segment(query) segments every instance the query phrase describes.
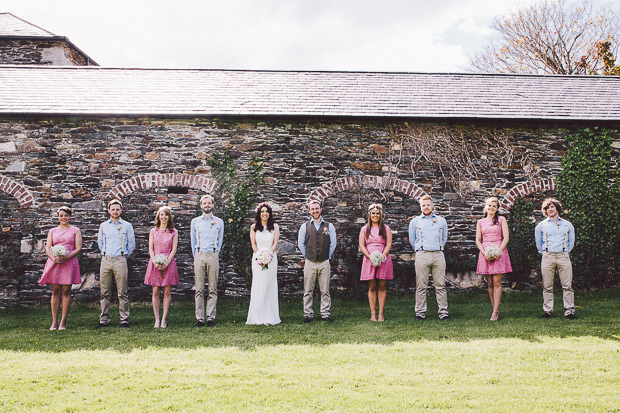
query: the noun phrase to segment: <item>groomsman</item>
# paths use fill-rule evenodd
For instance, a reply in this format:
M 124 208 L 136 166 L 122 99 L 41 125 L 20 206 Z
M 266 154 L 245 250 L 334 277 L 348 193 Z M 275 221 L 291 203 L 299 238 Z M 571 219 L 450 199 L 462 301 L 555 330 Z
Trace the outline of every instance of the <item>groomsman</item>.
M 329 290 L 331 273 L 330 266 L 330 260 L 335 250 L 337 241 L 335 228 L 332 224 L 325 221 L 322 217 L 322 208 L 320 202 L 311 199 L 308 203 L 308 209 L 312 219 L 301 225 L 298 234 L 298 247 L 305 258 L 304 271 L 304 293 L 303 297 L 304 313 L 304 323 L 309 323 L 313 321 L 313 292 L 318 279 L 321 295 L 320 310 L 322 321 L 333 322 L 330 316 L 331 300 Z
M 195 288 L 195 310 L 196 322 L 195 327 L 204 327 L 206 318 L 207 327 L 214 327 L 215 323 L 217 298 L 217 286 L 219 271 L 219 255 L 223 243 L 224 231 L 224 224 L 222 219 L 213 215 L 214 198 L 208 194 L 201 197 L 200 204 L 203 214 L 191 220 L 191 245 L 194 258 Z M 206 312 L 204 304 L 205 278 L 208 286 L 208 292 Z
M 449 320 L 447 297 L 445 282 L 446 263 L 443 251 L 447 240 L 447 224 L 444 218 L 434 214 L 434 205 L 431 196 L 425 195 L 420 198 L 421 215 L 412 219 L 408 230 L 410 243 L 415 252 L 416 289 L 415 310 L 415 320 L 425 320 L 427 307 L 427 291 L 429 280 L 429 275 L 432 275 L 438 307 L 439 320 Z
M 122 202 L 114 198 L 108 204 L 109 219 L 100 225 L 98 235 L 98 244 L 102 257 L 100 268 L 100 301 L 101 311 L 99 324 L 94 329 L 106 327 L 110 324 L 109 309 L 111 300 L 112 282 L 116 283 L 119 304 L 120 326 L 124 328 L 129 328 L 129 301 L 127 292 L 128 288 L 128 273 L 127 258 L 135 248 L 135 239 L 133 227 L 130 223 L 121 219 L 122 209 Z
M 575 317 L 574 293 L 572 287 L 572 266 L 569 255 L 575 243 L 574 226 L 568 221 L 560 218 L 559 213 L 562 207 L 559 201 L 553 198 L 548 198 L 543 201 L 541 210 L 546 219 L 539 223 L 535 230 L 535 239 L 538 252 L 542 255 L 541 265 L 543 288 L 543 313 L 540 318 L 551 318 L 554 304 L 553 287 L 555 273 L 557 269 L 562 287 L 564 312 L 565 317 L 573 321 Z

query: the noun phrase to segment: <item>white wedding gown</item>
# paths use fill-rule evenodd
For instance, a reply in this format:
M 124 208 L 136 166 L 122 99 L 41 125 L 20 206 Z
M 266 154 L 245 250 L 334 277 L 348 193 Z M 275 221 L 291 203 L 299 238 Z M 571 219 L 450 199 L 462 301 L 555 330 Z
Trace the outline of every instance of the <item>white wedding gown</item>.
M 268 268 L 264 270 L 259 266 L 255 259 L 256 253 L 252 255 L 252 279 L 250 303 L 247 320 L 246 324 L 252 324 L 273 325 L 280 324 L 278 296 L 277 271 L 278 260 L 275 252 L 272 261 L 268 264 Z M 258 250 L 269 250 L 273 244 L 274 232 L 270 232 L 265 229 L 260 232 L 256 231 L 256 241 Z

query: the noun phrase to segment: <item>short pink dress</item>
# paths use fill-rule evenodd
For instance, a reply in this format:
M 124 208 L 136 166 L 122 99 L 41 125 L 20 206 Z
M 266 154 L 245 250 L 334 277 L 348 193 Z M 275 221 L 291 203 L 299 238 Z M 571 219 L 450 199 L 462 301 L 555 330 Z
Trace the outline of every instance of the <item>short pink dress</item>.
M 364 255 L 362 266 L 360 280 L 364 281 L 373 279 L 388 280 L 393 279 L 393 266 L 390 254 L 388 254 L 385 262 L 378 267 L 374 267 L 369 259 Z M 384 238 L 379 235 L 379 227 L 372 227 L 371 230 L 370 235 L 366 240 L 366 247 L 369 253 L 376 251 L 383 252 L 385 248 L 386 242 Z M 366 225 L 361 230 L 364 234 L 366 231 Z M 386 230 L 389 231 L 389 228 L 386 224 Z
M 81 284 L 81 279 L 78 258 L 76 256 L 59 264 L 55 263 L 52 259 L 48 258 L 41 279 L 37 282 L 40 284 L 55 284 L 62 285 Z M 52 242 L 52 246 L 59 245 L 63 245 L 69 255 L 75 248 L 75 242 L 76 234 L 81 231 L 76 227 L 70 226 L 69 228 L 63 229 L 59 227 L 53 228 L 50 231 Z
M 501 254 L 500 257 L 492 261 L 487 260 L 482 253 L 479 253 L 477 268 L 476 272 L 479 274 L 488 275 L 503 274 L 512 272 L 511 262 L 509 257 L 508 250 L 504 249 Z M 482 236 L 482 244 L 485 249 L 490 246 L 495 246 L 500 247 L 503 240 L 502 229 L 502 223 L 506 219 L 500 215 L 497 225 L 493 225 L 492 220 L 486 219 L 482 219 L 478 221 Z
M 179 282 L 179 278 L 176 263 L 174 257 L 162 274 L 160 272 L 155 266 L 151 258 L 149 261 L 144 282 L 145 284 L 155 286 L 164 286 L 177 285 Z M 172 250 L 174 237 L 177 232 L 177 228 L 172 231 L 166 230 L 161 230 L 153 227 L 150 232 L 153 238 L 153 248 L 155 256 L 162 254 L 168 256 Z

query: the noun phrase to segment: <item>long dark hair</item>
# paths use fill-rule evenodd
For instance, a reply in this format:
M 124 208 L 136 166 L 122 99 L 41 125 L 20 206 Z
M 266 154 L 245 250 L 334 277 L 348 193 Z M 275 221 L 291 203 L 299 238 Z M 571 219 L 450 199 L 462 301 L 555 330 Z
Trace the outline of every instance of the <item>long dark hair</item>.
M 166 230 L 173 231 L 174 229 L 174 222 L 172 213 L 169 207 L 165 206 L 161 206 L 156 212 L 154 224 L 156 229 L 159 229 L 161 222 L 159 216 L 161 211 L 164 211 L 167 216 L 168 216 L 168 220 L 166 228 Z
M 384 222 L 384 218 L 382 208 L 382 206 L 375 204 L 371 204 L 370 208 L 369 206 L 365 236 L 367 240 L 371 234 L 372 223 L 371 218 L 371 213 L 373 209 L 378 209 L 381 213 L 379 221 L 379 235 L 385 240 L 387 240 L 387 231 Z
M 266 208 L 269 214 L 269 217 L 267 221 L 267 231 L 274 231 L 274 221 L 272 209 L 267 203 L 261 203 L 257 208 L 255 218 L 255 224 L 254 229 L 256 232 L 261 231 L 264 229 L 260 215 L 263 207 Z
M 495 215 L 493 219 L 493 225 L 498 225 L 499 221 L 499 217 L 501 216 L 499 212 L 499 202 L 497 198 L 495 197 L 490 197 L 485 200 L 485 205 L 484 216 L 482 217 L 486 218 L 488 214 L 486 210 L 486 205 L 490 202 L 495 202 L 497 207 L 497 209 Z

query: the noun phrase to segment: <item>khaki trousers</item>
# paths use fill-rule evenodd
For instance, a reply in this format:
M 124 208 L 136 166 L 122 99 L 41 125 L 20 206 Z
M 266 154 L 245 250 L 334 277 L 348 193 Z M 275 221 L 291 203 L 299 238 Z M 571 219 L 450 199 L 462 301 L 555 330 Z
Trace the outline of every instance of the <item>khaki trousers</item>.
M 216 316 L 217 292 L 217 285 L 219 273 L 219 257 L 217 252 L 202 252 L 200 251 L 195 254 L 194 261 L 195 285 L 195 314 L 197 321 L 204 322 L 206 317 L 207 321 L 214 321 Z M 208 285 L 207 309 L 205 314 L 204 300 L 205 281 L 205 277 Z
M 101 308 L 100 323 L 106 325 L 110 323 L 109 311 L 113 281 L 116 283 L 119 305 L 120 322 L 127 322 L 130 314 L 128 294 L 128 271 L 127 260 L 126 256 L 112 257 L 103 256 L 100 267 L 100 304 Z
M 304 293 L 303 297 L 304 313 L 304 318 L 313 318 L 314 313 L 312 308 L 313 302 L 313 293 L 317 279 L 321 294 L 320 311 L 322 319 L 330 316 L 331 300 L 329 291 L 331 272 L 329 259 L 322 262 L 313 262 L 306 259 L 304 267 Z
M 432 275 L 438 307 L 439 309 L 438 313 L 440 317 L 448 314 L 447 294 L 445 286 L 445 280 L 446 264 L 444 255 L 442 251 L 417 251 L 415 255 L 416 285 L 416 291 L 415 310 L 416 316 L 424 317 L 427 309 L 427 291 L 429 280 L 429 275 Z
M 572 288 L 572 266 L 568 252 L 555 253 L 543 252 L 541 267 L 543 287 L 543 310 L 549 313 L 553 313 L 554 301 L 553 288 L 555 272 L 557 268 L 563 292 L 563 303 L 565 315 L 574 314 L 575 310 L 574 301 L 574 292 Z

